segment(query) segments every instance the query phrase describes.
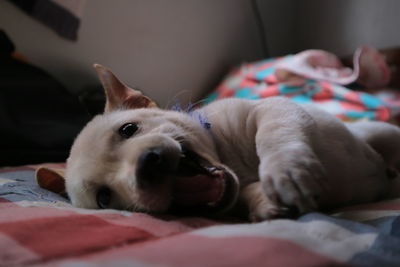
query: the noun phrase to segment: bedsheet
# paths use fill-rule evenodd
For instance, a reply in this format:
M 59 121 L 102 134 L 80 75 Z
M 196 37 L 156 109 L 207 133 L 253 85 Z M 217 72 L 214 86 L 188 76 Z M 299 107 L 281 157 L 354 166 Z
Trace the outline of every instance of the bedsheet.
M 210 220 L 205 218 L 187 217 L 156 216 L 140 213 L 111 210 L 90 210 L 75 208 L 70 205 L 67 199 L 38 187 L 34 179 L 35 166 L 25 166 L 12 169 L 1 169 L 0 174 L 0 266 L 97 266 L 400 266 L 400 198 L 372 204 L 350 207 L 336 211 L 332 214 L 308 213 L 296 220 L 281 219 L 255 223 Z

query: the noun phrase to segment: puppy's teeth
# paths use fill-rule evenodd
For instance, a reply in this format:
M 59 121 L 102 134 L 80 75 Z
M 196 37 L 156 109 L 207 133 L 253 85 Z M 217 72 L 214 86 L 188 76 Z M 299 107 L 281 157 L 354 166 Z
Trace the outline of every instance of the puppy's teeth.
M 212 174 L 218 170 L 216 167 L 205 167 L 204 169 L 211 175 L 214 175 Z
M 207 203 L 208 206 L 215 207 L 218 202 L 219 201 L 214 201 L 216 202 L 211 202 Z

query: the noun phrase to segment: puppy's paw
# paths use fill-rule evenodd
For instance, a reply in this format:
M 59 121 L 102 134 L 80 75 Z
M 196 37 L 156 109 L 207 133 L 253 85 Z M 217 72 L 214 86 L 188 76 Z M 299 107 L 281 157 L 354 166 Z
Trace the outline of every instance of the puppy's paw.
M 275 203 L 282 203 L 284 206 L 297 208 L 300 213 L 303 213 L 318 209 L 318 199 L 326 187 L 325 180 L 325 174 L 324 169 L 321 163 L 310 149 L 305 148 L 301 149 L 295 149 L 282 151 L 277 153 L 265 160 L 260 165 L 260 178 L 262 182 L 262 186 L 267 196 Z
M 241 194 L 241 198 L 245 203 L 247 207 L 248 211 L 248 217 L 250 221 L 255 222 L 278 218 L 294 218 L 297 214 L 293 213 L 294 210 L 283 206 L 277 203 L 273 203 L 267 196 L 263 190 L 260 182 L 256 182 L 247 186 L 242 190 Z
M 257 205 L 250 207 L 249 214 L 249 220 L 252 222 L 259 222 L 261 221 L 282 218 L 295 218 L 299 216 L 298 210 L 295 208 L 291 208 L 282 206 L 278 204 L 273 204 L 270 202 L 266 202 L 262 201 Z

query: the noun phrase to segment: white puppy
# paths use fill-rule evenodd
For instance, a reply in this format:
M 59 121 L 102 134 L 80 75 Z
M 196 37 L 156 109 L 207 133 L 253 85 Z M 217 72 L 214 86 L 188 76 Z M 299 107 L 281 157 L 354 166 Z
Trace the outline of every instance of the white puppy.
M 291 216 L 294 210 L 301 213 L 314 210 L 324 210 L 341 206 L 378 200 L 387 194 L 393 175 L 388 175 L 388 170 L 396 170 L 400 165 L 400 130 L 396 127 L 382 122 L 361 122 L 345 124 L 333 116 L 312 106 L 300 106 L 284 98 L 274 97 L 263 100 L 228 99 L 215 102 L 189 114 L 182 112 L 159 109 L 149 98 L 123 84 L 105 67 L 95 65 L 106 92 L 107 100 L 104 114 L 95 117 L 81 132 L 74 142 L 67 164 L 66 177 L 66 188 L 73 205 L 86 208 L 117 208 L 155 213 L 172 212 L 188 212 L 198 214 L 218 214 L 230 212 L 244 214 L 252 220 Z

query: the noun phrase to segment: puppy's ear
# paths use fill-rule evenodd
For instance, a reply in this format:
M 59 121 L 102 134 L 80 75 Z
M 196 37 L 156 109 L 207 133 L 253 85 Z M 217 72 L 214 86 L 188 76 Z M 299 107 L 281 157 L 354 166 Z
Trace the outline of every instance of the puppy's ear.
M 63 169 L 59 169 L 44 167 L 39 167 L 36 171 L 36 180 L 38 184 L 40 187 L 50 191 L 61 195 L 66 197 L 67 195 L 65 189 L 65 173 Z
M 128 109 L 144 108 L 157 107 L 156 103 L 149 98 L 143 95 L 140 91 L 133 89 L 129 87 L 123 83 L 107 68 L 103 66 L 98 64 L 93 64 L 96 70 L 102 84 L 104 88 L 106 96 L 106 104 L 104 112 L 110 112 L 115 110 Z

